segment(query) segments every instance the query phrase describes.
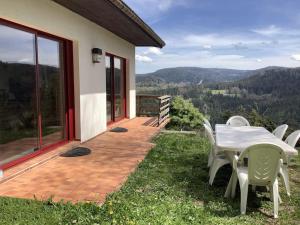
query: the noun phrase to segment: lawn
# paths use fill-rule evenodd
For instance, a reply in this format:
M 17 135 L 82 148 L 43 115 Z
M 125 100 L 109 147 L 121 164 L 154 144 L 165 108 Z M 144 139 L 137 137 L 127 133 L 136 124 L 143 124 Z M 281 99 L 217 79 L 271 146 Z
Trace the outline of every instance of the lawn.
M 280 205 L 279 220 L 272 219 L 273 205 L 269 198 L 269 194 L 262 189 L 255 193 L 249 192 L 247 215 L 239 216 L 239 197 L 233 200 L 223 198 L 231 170 L 229 166 L 220 170 L 213 186 L 208 186 L 208 169 L 206 168 L 207 154 L 209 147 L 207 140 L 198 136 L 165 134 L 159 136 L 155 139 L 156 145 L 137 169 L 129 178 L 121 190 L 108 196 L 104 205 L 98 206 L 91 204 L 79 204 L 75 205 L 59 203 L 31 201 L 6 198 L 0 198 L 0 225 L 22 224 L 26 225 L 37 224 L 86 224 L 90 225 L 103 224 L 136 224 L 140 225 L 173 224 L 278 224 L 300 224 L 300 156 L 297 160 L 297 165 L 292 167 L 291 174 L 292 198 L 288 199 L 282 188 L 281 193 L 284 203 Z

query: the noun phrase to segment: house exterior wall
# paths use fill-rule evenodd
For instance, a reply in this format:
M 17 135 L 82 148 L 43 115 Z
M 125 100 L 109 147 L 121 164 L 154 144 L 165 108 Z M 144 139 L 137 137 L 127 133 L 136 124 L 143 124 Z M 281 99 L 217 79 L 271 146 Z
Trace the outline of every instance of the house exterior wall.
M 127 90 L 127 117 L 132 118 L 136 117 L 135 88 L 135 46 L 96 24 L 65 8 L 50 0 L 0 0 L 0 18 L 8 20 L 68 39 L 73 41 L 74 78 L 75 98 L 75 137 L 83 142 L 88 140 L 103 132 L 107 129 L 106 116 L 106 86 L 105 51 L 121 57 L 126 58 L 127 62 L 126 86 Z M 101 48 L 104 52 L 101 63 L 96 64 L 92 63 L 91 48 Z

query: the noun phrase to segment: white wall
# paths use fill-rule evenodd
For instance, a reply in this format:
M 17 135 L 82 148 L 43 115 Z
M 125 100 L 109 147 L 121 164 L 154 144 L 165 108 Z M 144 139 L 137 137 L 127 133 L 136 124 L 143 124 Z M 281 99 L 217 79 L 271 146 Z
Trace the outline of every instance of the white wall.
M 92 64 L 91 49 L 95 47 L 100 48 L 107 52 L 123 57 L 127 59 L 127 112 L 129 117 L 132 118 L 136 116 L 135 101 L 135 47 L 130 43 L 120 38 L 112 33 L 50 0 L 0 0 L 0 17 L 12 21 L 68 39 L 74 41 L 74 68 L 75 88 L 76 138 L 81 139 L 81 141 L 85 141 L 97 135 L 106 130 L 106 86 L 105 61 L 104 56 L 101 63 L 97 64 Z

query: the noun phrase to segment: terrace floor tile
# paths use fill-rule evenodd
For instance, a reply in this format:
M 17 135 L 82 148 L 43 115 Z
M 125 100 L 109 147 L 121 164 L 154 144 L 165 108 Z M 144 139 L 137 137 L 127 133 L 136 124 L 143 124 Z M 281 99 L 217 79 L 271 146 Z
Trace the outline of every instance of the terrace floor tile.
M 148 152 L 154 145 L 151 140 L 159 131 L 163 127 L 149 126 L 147 122 L 153 118 L 139 117 L 134 119 L 122 121 L 109 127 L 108 130 L 115 126 L 121 126 L 129 130 L 125 133 L 117 133 L 108 131 L 85 143 L 73 142 L 12 168 L 4 171 L 4 179 L 0 183 L 0 196 L 45 200 L 51 198 L 55 201 L 70 201 L 74 203 L 83 201 L 100 203 L 104 201 L 107 194 L 116 191 L 125 182 L 127 178 L 135 169 L 138 163 L 142 161 Z M 91 154 L 85 156 L 68 158 L 59 156 L 61 153 L 78 146 L 89 148 L 91 150 Z

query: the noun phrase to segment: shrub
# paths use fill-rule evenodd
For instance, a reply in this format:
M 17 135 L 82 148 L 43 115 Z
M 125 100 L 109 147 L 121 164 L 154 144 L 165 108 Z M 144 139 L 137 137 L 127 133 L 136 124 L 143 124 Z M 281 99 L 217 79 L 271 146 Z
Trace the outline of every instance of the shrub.
M 194 106 L 190 100 L 186 100 L 181 97 L 175 97 L 172 102 L 171 107 L 171 118 L 170 122 L 167 127 L 168 128 L 179 130 L 196 130 L 201 128 L 203 123 L 203 117 L 202 113 L 200 113 L 198 109 L 194 107 Z

